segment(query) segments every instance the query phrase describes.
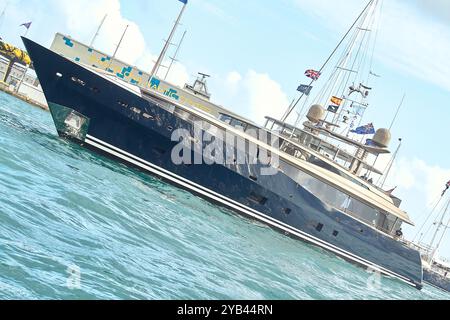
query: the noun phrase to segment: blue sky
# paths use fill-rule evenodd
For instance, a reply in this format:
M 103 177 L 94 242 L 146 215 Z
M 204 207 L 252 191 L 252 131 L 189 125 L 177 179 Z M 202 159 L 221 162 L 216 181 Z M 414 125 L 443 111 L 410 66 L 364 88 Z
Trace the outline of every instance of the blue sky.
M 264 115 L 280 115 L 296 95 L 295 88 L 308 80 L 302 75 L 307 68 L 319 68 L 366 2 L 359 0 L 278 0 L 274 1 L 252 0 L 190 0 L 176 39 L 178 40 L 184 30 L 188 31 L 177 65 L 170 77 L 171 81 L 179 84 L 192 79 L 198 71 L 212 74 L 209 84 L 214 101 L 260 122 Z M 392 175 L 388 182 L 389 186 L 398 186 L 397 194 L 404 199 L 403 209 L 420 225 L 444 185 L 450 178 L 448 131 L 450 116 L 449 96 L 450 88 L 450 0 L 384 0 L 374 71 L 382 76 L 374 85 L 370 107 L 365 117 L 365 122 L 373 122 L 377 128 L 389 126 L 404 92 L 408 96 L 393 131 L 393 142 L 390 148 L 395 149 L 397 139 L 403 137 L 404 143 Z M 111 53 L 127 23 L 131 25 L 119 57 L 149 71 L 182 5 L 178 0 L 9 0 L 0 0 L 0 10 L 7 6 L 6 14 L 0 25 L 0 34 L 5 40 L 20 45 L 19 36 L 25 32 L 20 23 L 34 21 L 28 36 L 35 40 L 49 46 L 55 33 L 62 32 L 84 42 L 89 42 L 104 14 L 109 12 L 109 18 L 96 43 L 96 47 Z M 447 244 L 440 252 L 450 258 L 450 237 L 447 237 Z M 407 235 L 414 235 L 414 229 L 406 228 Z

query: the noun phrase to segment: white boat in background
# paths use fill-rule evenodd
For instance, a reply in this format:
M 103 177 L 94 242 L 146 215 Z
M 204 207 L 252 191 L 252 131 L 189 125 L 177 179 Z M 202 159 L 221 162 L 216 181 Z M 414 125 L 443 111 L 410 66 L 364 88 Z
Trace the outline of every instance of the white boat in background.
M 412 247 L 420 251 L 422 255 L 424 272 L 424 282 L 441 289 L 450 292 L 450 263 L 444 259 L 439 257 L 438 254 L 444 242 L 447 232 L 450 227 L 450 195 L 446 193 L 450 188 L 450 181 L 446 183 L 446 187 L 436 204 L 417 234 L 416 238 L 418 238 L 417 242 L 411 244 Z M 432 235 L 431 239 L 429 242 L 425 240 L 428 235 Z M 428 222 L 433 220 L 433 218 L 438 220 L 430 224 Z M 422 231 L 427 227 L 429 228 L 425 231 Z M 433 233 L 430 232 L 434 229 Z

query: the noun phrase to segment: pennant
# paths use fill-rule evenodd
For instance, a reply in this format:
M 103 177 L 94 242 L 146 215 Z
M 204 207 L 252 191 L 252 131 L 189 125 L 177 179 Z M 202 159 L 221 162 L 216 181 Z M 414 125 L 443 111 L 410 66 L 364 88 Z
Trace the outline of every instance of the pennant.
M 359 127 L 354 130 L 350 131 L 353 133 L 360 134 L 360 135 L 364 135 L 375 134 L 375 129 L 372 123 L 370 123 L 364 126 Z
M 334 105 L 330 105 L 327 110 L 330 112 L 335 113 L 337 113 L 339 109 L 339 106 Z
M 334 96 L 331 98 L 331 102 L 336 105 L 339 106 L 342 104 L 343 100 L 344 99 L 340 98 Z
M 33 22 L 27 22 L 29 23 L 24 23 L 19 26 L 23 26 L 28 29 L 31 27 L 32 23 Z
M 181 2 L 186 5 L 188 2 L 188 0 L 178 0 Z
M 321 72 L 310 69 L 310 70 L 305 71 L 305 76 L 307 76 L 309 78 L 313 79 L 315 81 L 319 79 L 321 75 Z
M 385 191 L 386 194 L 388 195 L 392 195 L 393 193 L 397 188 L 397 186 L 393 188 L 393 189 Z
M 297 90 L 298 91 L 305 94 L 306 96 L 310 96 L 308 95 L 310 94 L 312 89 L 313 89 L 313 87 L 308 85 L 300 85 Z

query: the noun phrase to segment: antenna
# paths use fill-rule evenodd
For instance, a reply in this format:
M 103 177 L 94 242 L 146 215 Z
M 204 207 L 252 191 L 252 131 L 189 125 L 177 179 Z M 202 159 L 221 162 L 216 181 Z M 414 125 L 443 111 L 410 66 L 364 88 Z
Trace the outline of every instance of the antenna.
M 211 76 L 207 74 L 199 72 L 198 73 L 201 77 L 202 75 L 202 80 L 205 80 L 206 78 L 210 78 Z
M 100 32 L 101 28 L 102 28 L 105 21 L 108 15 L 107 13 L 102 20 L 94 36 L 91 41 L 90 46 L 92 48 L 94 43 Z

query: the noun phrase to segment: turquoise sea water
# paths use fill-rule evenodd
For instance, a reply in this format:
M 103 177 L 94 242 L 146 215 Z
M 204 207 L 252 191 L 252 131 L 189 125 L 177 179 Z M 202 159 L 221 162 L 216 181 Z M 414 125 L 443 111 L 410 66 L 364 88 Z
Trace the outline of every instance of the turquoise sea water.
M 419 291 L 396 280 L 383 277 L 379 286 L 370 285 L 373 275 L 322 250 L 289 238 L 253 221 L 248 220 L 144 174 L 90 152 L 57 137 L 50 114 L 0 92 L 0 299 L 450 299 L 449 295 L 428 286 Z

